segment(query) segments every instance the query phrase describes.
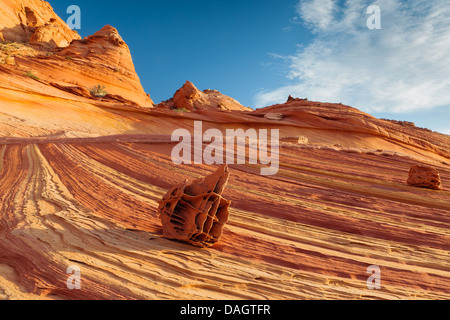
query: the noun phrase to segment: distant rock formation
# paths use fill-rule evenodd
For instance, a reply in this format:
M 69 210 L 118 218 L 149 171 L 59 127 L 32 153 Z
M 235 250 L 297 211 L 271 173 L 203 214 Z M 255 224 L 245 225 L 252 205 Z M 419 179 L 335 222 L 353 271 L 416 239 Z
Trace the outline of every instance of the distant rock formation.
M 251 109 L 242 105 L 237 101 L 223 94 L 216 90 L 207 89 L 203 91 L 198 90 L 192 82 L 188 81 L 175 93 L 173 98 L 163 102 L 159 106 L 160 108 L 184 110 L 186 111 L 209 110 L 234 110 L 251 111 Z
M 407 182 L 410 186 L 426 188 L 436 190 L 443 190 L 439 172 L 435 169 L 430 167 L 415 165 L 410 168 L 409 176 Z
M 159 213 L 163 228 L 163 234 L 165 238 L 179 240 L 201 247 L 210 247 L 219 241 L 222 234 L 222 229 L 227 222 L 229 214 L 228 209 L 230 202 L 223 198 L 222 194 L 227 184 L 230 174 L 226 165 L 219 168 L 215 173 L 202 179 L 197 180 L 188 185 L 187 182 L 183 184 L 177 185 L 170 189 L 160 202 Z
M 289 96 L 286 103 L 293 102 L 303 101 L 304 102 L 309 100 L 306 98 L 302 99 L 298 98 L 295 98 L 290 95 Z
M 402 144 L 428 151 L 442 157 L 439 161 L 448 162 L 444 159 L 450 159 L 450 136 L 433 132 L 407 124 L 399 124 L 394 122 L 382 120 L 345 104 L 303 100 L 295 98 L 292 100 L 282 104 L 277 104 L 256 110 L 251 113 L 253 116 L 263 118 L 265 115 L 279 113 L 284 115 L 284 119 L 288 119 L 290 123 L 295 123 L 303 128 L 326 128 L 333 131 L 327 131 L 325 139 L 332 145 L 337 143 L 346 147 L 351 147 L 347 144 L 349 135 L 360 134 L 368 134 L 381 138 L 391 140 L 393 139 Z M 311 143 L 318 141 L 311 135 L 305 131 Z M 341 135 L 337 132 L 345 133 L 345 135 Z M 289 132 L 287 136 L 293 136 Z M 393 150 L 398 147 L 392 146 Z M 325 134 L 326 130 L 321 132 Z

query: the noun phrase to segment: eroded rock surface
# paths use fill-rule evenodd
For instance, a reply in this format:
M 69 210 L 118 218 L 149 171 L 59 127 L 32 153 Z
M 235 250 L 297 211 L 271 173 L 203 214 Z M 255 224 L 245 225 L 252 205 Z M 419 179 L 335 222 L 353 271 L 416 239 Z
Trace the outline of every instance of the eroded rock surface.
M 184 241 L 199 247 L 210 247 L 219 241 L 224 226 L 228 220 L 228 208 L 231 203 L 223 198 L 222 194 L 228 182 L 229 176 L 228 167 L 226 165 L 220 167 L 215 173 L 203 179 L 197 180 L 190 184 L 186 183 L 174 186 L 164 197 L 160 204 L 159 209 L 160 217 L 163 227 L 164 237 Z
M 410 168 L 409 176 L 407 181 L 408 185 L 436 190 L 442 190 L 442 185 L 439 173 L 436 169 L 430 167 L 424 166 L 415 165 Z

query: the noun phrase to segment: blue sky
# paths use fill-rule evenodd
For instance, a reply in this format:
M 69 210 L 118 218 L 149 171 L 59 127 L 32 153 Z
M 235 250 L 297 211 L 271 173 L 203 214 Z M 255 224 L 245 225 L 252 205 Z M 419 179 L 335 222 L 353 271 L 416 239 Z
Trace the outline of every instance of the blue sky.
M 250 107 L 259 107 L 285 102 L 289 94 L 312 100 L 345 103 L 378 117 L 412 121 L 419 126 L 450 134 L 450 8 L 447 0 L 416 0 L 412 1 L 392 0 L 282 0 L 197 0 L 123 1 L 49 0 L 57 14 L 66 21 L 70 15 L 65 12 L 69 5 L 79 5 L 82 15 L 82 29 L 78 31 L 82 37 L 92 34 L 107 24 L 115 26 L 131 49 L 137 72 L 145 89 L 156 103 L 169 98 L 189 79 L 200 89 L 216 89 Z M 381 8 L 381 30 L 368 30 L 367 25 L 367 7 L 373 3 Z

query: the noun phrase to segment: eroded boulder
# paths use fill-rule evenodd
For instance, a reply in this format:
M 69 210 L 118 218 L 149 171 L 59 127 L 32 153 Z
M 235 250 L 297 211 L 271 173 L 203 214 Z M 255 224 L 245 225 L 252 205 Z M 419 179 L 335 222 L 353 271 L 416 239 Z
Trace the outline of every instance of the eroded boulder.
M 199 247 L 210 247 L 219 241 L 222 235 L 224 225 L 227 223 L 229 214 L 228 210 L 230 202 L 223 198 L 222 194 L 228 182 L 229 176 L 228 166 L 224 165 L 211 175 L 195 181 L 190 184 L 187 182 L 172 187 L 159 203 L 159 212 L 165 238 L 183 241 Z
M 411 186 L 418 187 L 426 188 L 436 190 L 442 190 L 442 185 L 439 173 L 436 169 L 429 167 L 425 166 L 413 165 L 410 170 L 408 179 L 407 184 Z

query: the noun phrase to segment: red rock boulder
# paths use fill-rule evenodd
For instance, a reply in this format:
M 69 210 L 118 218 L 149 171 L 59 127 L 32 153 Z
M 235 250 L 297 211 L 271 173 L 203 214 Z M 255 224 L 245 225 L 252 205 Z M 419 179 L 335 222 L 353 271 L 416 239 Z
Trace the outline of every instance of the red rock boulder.
M 442 185 L 439 173 L 436 169 L 429 167 L 425 166 L 413 165 L 410 170 L 408 179 L 407 184 L 411 186 L 418 187 L 427 188 L 435 190 L 442 190 Z
M 202 179 L 197 180 L 190 184 L 186 183 L 174 186 L 163 198 L 159 203 L 159 213 L 163 228 L 163 235 L 165 238 L 183 241 L 199 247 L 210 247 L 217 243 L 221 237 L 224 225 L 228 222 L 228 208 L 231 203 L 223 198 L 222 194 L 228 182 L 229 176 L 228 166 L 224 165 L 219 168 L 215 173 Z

